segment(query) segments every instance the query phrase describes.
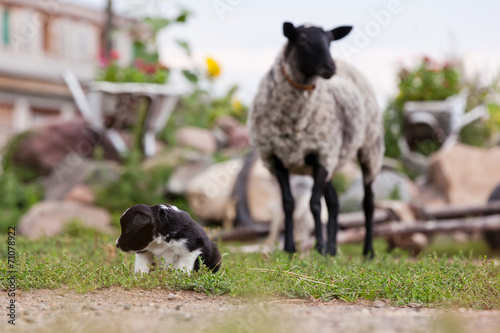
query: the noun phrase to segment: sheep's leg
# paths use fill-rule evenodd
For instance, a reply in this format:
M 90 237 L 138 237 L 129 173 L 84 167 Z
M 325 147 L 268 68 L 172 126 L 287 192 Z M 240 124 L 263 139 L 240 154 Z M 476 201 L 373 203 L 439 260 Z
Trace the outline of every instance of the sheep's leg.
M 372 181 L 367 181 L 368 177 L 370 177 L 369 169 L 365 164 L 361 162 L 361 167 L 363 175 L 364 183 L 364 195 L 363 206 L 365 217 L 365 226 L 366 230 L 363 254 L 366 258 L 374 259 L 373 238 L 373 226 L 374 204 L 374 197 L 372 187 Z
M 336 243 L 338 227 L 338 219 L 339 207 L 338 196 L 336 191 L 332 183 L 328 181 L 325 187 L 325 199 L 328 210 L 327 238 L 327 244 L 326 253 L 335 256 L 336 254 Z
M 284 250 L 289 253 L 294 253 L 296 252 L 293 233 L 293 223 L 294 201 L 290 187 L 289 178 L 289 173 L 283 164 L 280 159 L 274 156 L 274 172 L 280 186 L 282 197 L 282 202 L 285 215 L 285 239 Z
M 310 208 L 314 218 L 315 224 L 316 250 L 320 253 L 324 253 L 325 246 L 324 242 L 322 226 L 321 215 L 321 199 L 323 196 L 325 191 L 326 179 L 328 174 L 324 167 L 319 164 L 316 156 L 307 156 L 305 162 L 313 167 L 313 177 L 314 183 L 311 196 L 310 203 Z

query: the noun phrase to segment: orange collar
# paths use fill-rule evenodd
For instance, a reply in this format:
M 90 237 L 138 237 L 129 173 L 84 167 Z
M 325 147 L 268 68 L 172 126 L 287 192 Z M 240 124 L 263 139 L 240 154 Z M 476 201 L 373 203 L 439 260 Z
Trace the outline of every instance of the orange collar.
M 281 67 L 283 75 L 290 85 L 297 89 L 307 91 L 311 91 L 315 89 L 316 85 L 315 84 L 303 85 L 305 84 L 300 84 L 296 82 L 287 75 L 284 64 L 281 64 Z

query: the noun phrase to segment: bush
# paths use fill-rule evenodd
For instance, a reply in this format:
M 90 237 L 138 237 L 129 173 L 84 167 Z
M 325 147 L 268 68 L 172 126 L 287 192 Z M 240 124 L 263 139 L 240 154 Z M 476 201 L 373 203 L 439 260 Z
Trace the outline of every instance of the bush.
M 403 121 L 403 109 L 405 102 L 410 101 L 437 100 L 443 100 L 458 93 L 462 87 L 460 80 L 460 70 L 458 64 L 449 61 L 443 64 L 439 64 L 427 57 L 423 57 L 419 64 L 413 69 L 404 68 L 400 69 L 398 77 L 399 81 L 398 87 L 399 91 L 398 95 L 390 105 L 384 114 L 386 156 L 394 158 L 398 158 L 401 154 L 398 144 L 399 138 L 403 135 L 402 131 Z M 418 146 L 417 151 L 424 155 L 429 155 L 440 148 L 438 142 L 426 142 Z
M 14 172 L 9 169 L 5 169 L 0 175 L 0 209 L 2 213 L 0 221 L 0 229 L 2 232 L 6 231 L 9 226 L 17 226 L 20 218 L 29 210 L 29 208 L 42 199 L 42 192 L 41 187 L 37 184 L 26 183 L 19 179 L 15 172 Z

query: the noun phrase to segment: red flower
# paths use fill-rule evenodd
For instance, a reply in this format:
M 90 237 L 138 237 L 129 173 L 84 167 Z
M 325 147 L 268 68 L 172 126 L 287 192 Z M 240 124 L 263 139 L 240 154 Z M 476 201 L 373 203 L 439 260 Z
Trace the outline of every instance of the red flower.
M 119 52 L 115 50 L 111 50 L 110 53 L 110 59 L 114 61 L 118 60 L 120 57 Z
M 426 63 L 430 63 L 431 61 L 430 57 L 426 56 L 423 57 L 423 62 Z
M 139 58 L 136 58 L 134 61 L 134 66 L 139 69 L 142 69 L 143 64 L 144 64 L 143 60 Z

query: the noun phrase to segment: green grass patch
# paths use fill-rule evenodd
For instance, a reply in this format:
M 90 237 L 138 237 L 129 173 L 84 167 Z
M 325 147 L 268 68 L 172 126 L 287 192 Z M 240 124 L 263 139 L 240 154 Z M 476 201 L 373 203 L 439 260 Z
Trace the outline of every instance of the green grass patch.
M 214 275 L 206 269 L 191 275 L 172 270 L 154 270 L 150 274 L 134 275 L 133 268 L 134 256 L 117 251 L 114 245 L 117 235 L 104 235 L 72 224 L 62 236 L 32 241 L 21 237 L 17 237 L 16 248 L 18 252 L 17 271 L 17 287 L 22 290 L 59 288 L 65 286 L 72 288 L 79 292 L 93 291 L 114 286 L 146 289 L 163 288 L 169 290 L 191 290 L 212 295 L 248 296 L 267 295 L 291 298 L 303 298 L 312 297 L 324 300 L 336 298 L 351 302 L 361 299 L 372 300 L 383 299 L 397 306 L 414 302 L 433 307 L 468 307 L 478 309 L 500 309 L 500 269 L 494 262 L 470 253 L 451 256 L 424 255 L 416 259 L 408 257 L 405 253 L 397 251 L 391 254 L 384 254 L 383 242 L 377 242 L 378 257 L 371 261 L 362 261 L 360 247 L 351 245 L 342 248 L 343 255 L 339 258 L 326 258 L 315 253 L 304 260 L 278 251 L 270 255 L 256 254 L 231 253 L 224 244 L 220 247 L 224 257 L 221 271 Z M 6 250 L 3 246 L 0 253 L 0 271 L 3 277 L 7 274 Z M 7 290 L 6 279 L 1 280 L 1 289 Z

